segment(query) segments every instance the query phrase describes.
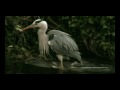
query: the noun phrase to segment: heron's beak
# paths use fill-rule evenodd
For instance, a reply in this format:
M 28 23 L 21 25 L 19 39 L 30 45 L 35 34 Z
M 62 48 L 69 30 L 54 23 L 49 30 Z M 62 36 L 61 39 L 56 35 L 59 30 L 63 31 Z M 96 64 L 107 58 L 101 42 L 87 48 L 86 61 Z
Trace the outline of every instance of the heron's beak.
M 24 30 L 22 31 L 27 30 L 31 28 L 35 28 L 33 27 L 36 25 L 32 24 L 28 26 L 22 29 Z

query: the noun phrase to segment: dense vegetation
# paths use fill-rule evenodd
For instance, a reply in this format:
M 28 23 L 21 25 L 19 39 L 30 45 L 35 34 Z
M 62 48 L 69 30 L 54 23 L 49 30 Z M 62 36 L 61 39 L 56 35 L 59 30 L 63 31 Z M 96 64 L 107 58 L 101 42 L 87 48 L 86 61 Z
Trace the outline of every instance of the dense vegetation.
M 93 54 L 100 57 L 104 57 L 110 60 L 114 61 L 115 55 L 115 16 L 6 16 L 5 19 L 5 49 L 6 57 L 9 58 L 18 58 L 23 60 L 26 58 L 31 57 L 35 57 L 39 55 L 38 46 L 38 40 L 37 33 L 37 29 L 33 29 L 23 32 L 18 31 L 16 28 L 23 28 L 31 24 L 34 20 L 39 18 L 48 22 L 49 27 L 48 31 L 53 29 L 57 29 L 68 33 L 72 35 L 78 45 L 83 57 L 87 57 L 88 53 Z

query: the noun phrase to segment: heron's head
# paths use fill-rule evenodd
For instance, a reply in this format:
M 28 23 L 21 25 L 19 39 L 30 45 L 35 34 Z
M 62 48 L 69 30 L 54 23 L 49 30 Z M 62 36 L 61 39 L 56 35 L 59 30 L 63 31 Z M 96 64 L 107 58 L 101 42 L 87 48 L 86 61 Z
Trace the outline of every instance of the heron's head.
M 24 28 L 23 30 L 26 30 L 32 28 L 36 28 L 36 27 L 41 29 L 42 30 L 47 30 L 48 28 L 47 22 L 45 21 L 41 21 L 41 19 L 38 19 L 36 20 L 30 25 Z

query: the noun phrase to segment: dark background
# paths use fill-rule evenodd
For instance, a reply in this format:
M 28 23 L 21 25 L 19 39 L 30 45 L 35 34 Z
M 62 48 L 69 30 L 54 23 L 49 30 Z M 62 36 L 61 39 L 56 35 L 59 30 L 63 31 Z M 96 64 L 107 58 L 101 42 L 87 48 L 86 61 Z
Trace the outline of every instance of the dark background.
M 23 61 L 30 57 L 37 57 L 39 54 L 38 47 L 38 43 L 37 28 L 26 31 L 22 33 L 15 29 L 19 24 L 20 28 L 23 28 L 31 24 L 34 20 L 39 18 L 48 22 L 48 31 L 51 30 L 55 29 L 63 31 L 69 33 L 73 37 L 77 44 L 81 53 L 82 58 L 83 58 L 92 63 L 99 64 L 97 63 L 109 64 L 114 65 L 115 59 L 115 16 L 5 16 L 5 73 L 17 73 L 13 71 L 15 64 L 15 62 L 25 62 Z M 20 68 L 16 70 L 20 72 L 21 71 L 21 69 L 20 71 L 21 66 L 16 65 Z

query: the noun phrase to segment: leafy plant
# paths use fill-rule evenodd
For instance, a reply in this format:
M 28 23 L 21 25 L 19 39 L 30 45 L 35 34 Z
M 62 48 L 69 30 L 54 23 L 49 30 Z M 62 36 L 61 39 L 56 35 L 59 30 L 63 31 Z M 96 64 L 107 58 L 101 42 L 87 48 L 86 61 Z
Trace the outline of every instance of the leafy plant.
M 19 32 L 20 28 L 23 28 L 29 25 L 36 19 L 41 18 L 42 20 L 46 20 L 48 23 L 49 30 L 56 29 L 66 32 L 72 35 L 78 45 L 81 52 L 85 54 L 89 51 L 97 55 L 97 56 L 111 58 L 109 59 L 114 59 L 115 55 L 115 16 L 6 16 L 5 19 L 5 44 L 6 48 L 11 45 L 13 45 L 15 50 L 17 49 L 18 53 L 17 54 L 20 53 L 23 51 L 27 53 L 30 52 L 28 53 L 34 54 L 32 53 L 39 54 L 38 47 L 38 42 L 37 31 L 36 29 L 27 31 L 25 32 Z M 16 53 L 16 51 L 12 52 L 16 54 Z M 19 48 L 15 47 L 18 46 Z M 21 52 L 19 52 L 20 50 Z

